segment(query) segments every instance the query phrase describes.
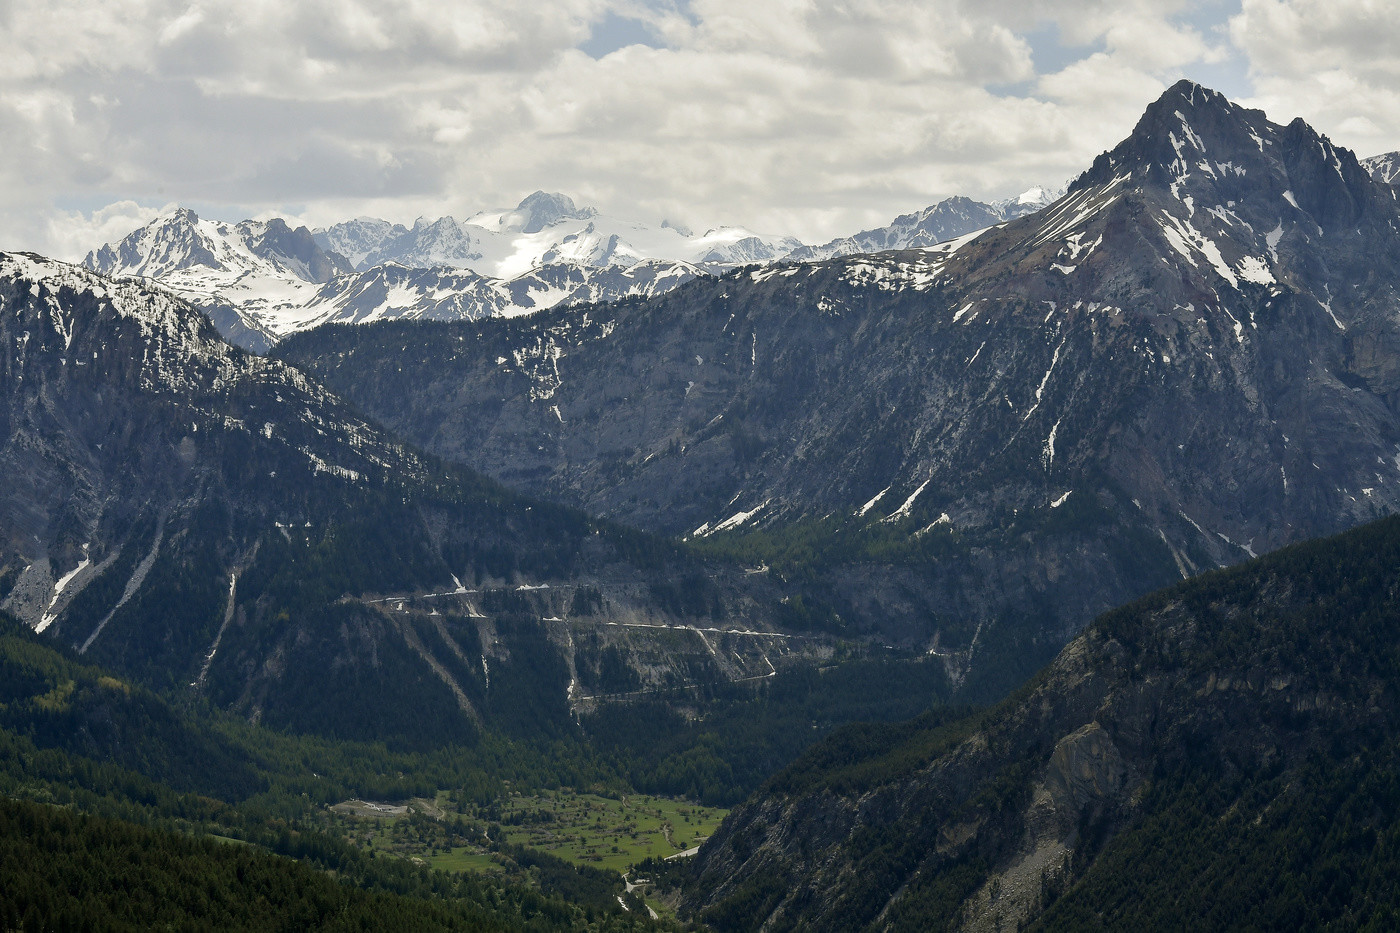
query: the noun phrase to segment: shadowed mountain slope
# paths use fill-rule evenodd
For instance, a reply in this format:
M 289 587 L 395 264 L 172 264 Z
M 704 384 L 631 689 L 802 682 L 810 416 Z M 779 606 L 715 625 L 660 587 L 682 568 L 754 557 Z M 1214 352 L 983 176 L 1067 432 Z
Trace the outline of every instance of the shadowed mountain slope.
M 259 722 L 339 735 L 429 744 L 464 737 L 481 724 L 533 736 L 572 728 L 570 705 L 614 686 L 597 672 L 605 653 L 631 690 L 766 677 L 791 654 L 813 659 L 831 653 L 829 642 L 768 637 L 780 598 L 762 577 L 715 571 L 683 556 L 665 542 L 508 492 L 493 481 L 406 448 L 295 369 L 224 344 L 198 310 L 165 292 L 29 255 L 3 254 L 0 262 L 0 465 L 7 479 L 0 505 L 0 606 L 42 633 L 155 687 L 201 696 Z M 574 650 L 574 632 L 587 635 L 591 653 Z
M 704 546 L 802 579 L 843 624 L 943 655 L 959 677 L 987 664 L 1002 685 L 1030 672 L 1096 613 L 1183 576 L 1392 512 L 1400 502 L 1400 217 L 1396 192 L 1299 119 L 1284 127 L 1185 81 L 1151 104 L 1127 140 L 1099 158 L 1056 204 L 977 236 L 930 249 L 776 266 L 692 282 L 660 298 L 474 325 L 326 329 L 285 342 L 279 352 L 417 443 L 523 489 L 661 532 L 704 539 Z
M 1389 518 L 1331 539 L 1294 546 L 1240 567 L 1210 573 L 1100 617 L 1030 684 L 990 712 L 951 726 L 852 727 L 816 747 L 732 815 L 700 852 L 686 887 L 689 904 L 718 930 L 1387 929 L 1400 914 L 1400 834 L 1391 815 L 1400 796 L 1400 656 L 1394 648 L 1400 612 L 1400 519 Z

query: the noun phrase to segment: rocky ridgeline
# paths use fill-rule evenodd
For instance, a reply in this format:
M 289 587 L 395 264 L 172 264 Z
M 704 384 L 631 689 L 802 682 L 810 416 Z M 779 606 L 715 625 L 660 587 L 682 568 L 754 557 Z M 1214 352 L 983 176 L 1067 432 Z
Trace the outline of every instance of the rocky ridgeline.
M 9 491 L 0 501 L 0 608 L 89 658 L 151 685 L 197 696 L 259 722 L 343 736 L 452 741 L 479 727 L 536 735 L 567 727 L 572 709 L 613 693 L 712 685 L 770 676 L 779 664 L 821 664 L 833 654 L 830 639 L 771 636 L 784 594 L 761 575 L 716 574 L 659 540 L 594 522 L 578 512 L 518 497 L 488 480 L 407 448 L 295 368 L 227 345 L 198 310 L 168 293 L 33 256 L 0 253 L 0 341 L 10 349 L 0 367 L 0 458 Z
M 331 330 L 291 340 L 280 352 L 416 442 L 516 486 L 656 531 L 722 541 L 756 530 L 771 537 L 732 543 L 734 549 L 812 566 L 821 600 L 849 627 L 947 656 L 955 674 L 990 665 L 1004 686 L 1029 672 L 1097 613 L 1158 585 L 1391 512 L 1400 504 L 1400 330 L 1397 300 L 1400 215 L 1394 191 L 1302 121 L 1283 126 L 1186 81 L 1153 102 L 1124 143 L 1100 157 L 1057 203 L 973 237 L 929 249 L 768 266 L 695 281 L 661 297 L 470 326 Z

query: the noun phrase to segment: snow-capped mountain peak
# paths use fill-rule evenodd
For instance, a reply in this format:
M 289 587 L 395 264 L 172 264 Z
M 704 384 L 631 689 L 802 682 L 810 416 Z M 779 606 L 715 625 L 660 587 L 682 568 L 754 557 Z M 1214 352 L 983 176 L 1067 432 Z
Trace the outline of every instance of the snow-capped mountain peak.
M 1192 175 L 1232 172 L 1236 167 L 1230 156 L 1237 154 L 1262 154 L 1275 144 L 1267 129 L 1271 125 L 1262 111 L 1249 110 L 1229 101 L 1223 95 L 1184 79 L 1167 90 L 1145 110 L 1129 137 L 1112 150 L 1100 155 L 1090 168 L 1070 185 L 1070 194 L 1088 185 L 1099 184 L 1125 173 L 1143 173 L 1149 179 L 1178 183 Z
M 1010 219 L 1040 210 L 1053 203 L 1065 194 L 1066 186 L 1061 185 L 1056 187 L 1034 186 L 1014 197 L 993 201 L 991 206 L 1006 215 L 1006 219 Z
M 1386 184 L 1400 184 L 1400 152 L 1390 152 L 1361 160 L 1361 166 L 1369 172 L 1375 180 Z
M 579 210 L 572 198 L 560 193 L 549 193 L 538 190 L 522 200 L 514 210 L 500 214 L 496 222 L 499 229 L 533 235 L 564 220 L 588 220 L 597 216 L 597 211 L 589 206 Z
M 1149 106 L 1130 137 L 1102 156 L 1070 186 L 1071 197 L 1090 188 L 1105 188 L 1129 179 L 1167 190 L 1179 206 L 1170 213 L 1196 229 L 1250 226 L 1261 243 L 1270 229 L 1286 230 L 1303 216 L 1319 232 L 1353 225 L 1360 215 L 1370 176 L 1350 151 L 1336 146 L 1299 117 L 1284 127 L 1270 122 L 1262 111 L 1245 109 L 1216 92 L 1187 81 L 1180 81 Z M 1258 193 L 1258 185 L 1270 186 L 1266 193 L 1273 206 L 1266 216 L 1242 218 L 1235 213 L 1236 203 Z
M 367 253 L 358 264 L 356 268 L 368 268 L 391 261 L 418 268 L 438 266 L 469 267 L 482 258 L 481 246 L 477 238 L 452 217 L 446 216 L 435 219 L 419 217 L 410 231 L 397 226 L 389 228 L 390 235 Z
M 264 349 L 271 344 L 273 330 L 266 321 L 285 308 L 297 307 L 312 296 L 320 285 L 352 270 L 349 262 L 337 253 L 323 249 L 305 227 L 293 229 L 278 217 L 265 222 L 248 220 L 233 224 L 203 219 L 189 209 L 179 208 L 161 215 L 114 245 L 110 244 L 88 254 L 82 265 L 111 277 L 132 276 L 156 280 L 209 313 L 222 332 L 249 348 Z
M 605 234 L 599 232 L 595 223 L 589 222 L 582 230 L 564 237 L 557 246 L 553 247 L 542 256 L 542 262 L 546 264 L 568 262 L 580 265 L 600 267 L 612 265 L 631 266 L 644 258 L 622 242 L 619 233 Z
M 831 241 L 821 246 L 807 246 L 796 249 L 787 257 L 794 260 L 809 261 L 895 249 L 925 249 L 1040 210 L 1064 195 L 1064 189 L 1036 186 L 1015 197 L 989 204 L 956 195 L 922 210 L 895 218 L 889 225 Z
M 132 233 L 114 246 L 110 244 L 88 254 L 82 265 L 104 274 L 166 279 L 176 274 L 191 275 L 211 274 L 237 277 L 250 274 L 289 276 L 317 285 L 350 268 L 344 257 L 321 250 L 305 226 L 294 230 L 278 217 L 266 222 L 248 220 L 235 224 L 204 220 L 188 208 L 177 208 L 163 214 Z
M 365 260 L 386 241 L 408 233 L 407 228 L 378 218 L 363 216 L 339 223 L 328 229 L 313 231 L 313 237 L 321 248 L 341 254 L 357 269 L 366 268 Z
M 1299 118 L 1284 126 L 1190 82 L 1179 82 L 1149 106 L 1127 140 L 1097 158 L 1057 204 L 981 237 L 974 248 L 960 253 L 947 272 L 996 294 L 997 285 L 977 270 L 1012 268 L 1025 275 L 1025 296 L 1047 309 L 1046 326 L 1087 309 L 1121 314 L 1148 306 L 1128 292 L 1152 294 L 1151 306 L 1164 322 L 1182 319 L 1227 336 L 1239 347 L 1249 347 L 1269 327 L 1278 325 L 1281 307 L 1313 328 L 1349 334 L 1375 314 L 1375 297 L 1359 289 L 1341 290 L 1333 284 L 1349 275 L 1366 282 L 1365 269 L 1390 262 L 1381 243 L 1393 238 L 1394 193 L 1372 179 L 1350 151 L 1336 146 Z M 981 318 L 985 304 L 963 302 L 954 321 L 967 327 Z M 1176 358 L 1182 349 L 1165 344 L 1155 352 L 1163 362 Z
M 162 214 L 115 245 L 109 244 L 87 255 L 83 265 L 105 274 L 122 274 L 159 277 L 197 265 L 221 271 L 227 270 L 219 253 L 227 255 L 230 250 L 220 247 L 215 225 L 204 222 L 190 209 L 178 208 Z
M 631 266 L 650 259 L 722 267 L 781 259 L 803 244 L 791 237 L 757 234 L 739 227 L 720 227 L 698 237 L 683 226 L 666 220 L 657 226 L 602 214 L 595 207 L 579 206 L 565 194 L 536 191 L 511 209 L 479 212 L 462 221 L 447 216 L 434 220 L 419 217 L 412 229 L 371 218 L 360 218 L 314 233 L 318 244 L 349 257 L 360 272 L 390 259 L 411 267 L 450 266 L 497 278 L 514 279 L 540 266 L 563 262 L 592 267 Z

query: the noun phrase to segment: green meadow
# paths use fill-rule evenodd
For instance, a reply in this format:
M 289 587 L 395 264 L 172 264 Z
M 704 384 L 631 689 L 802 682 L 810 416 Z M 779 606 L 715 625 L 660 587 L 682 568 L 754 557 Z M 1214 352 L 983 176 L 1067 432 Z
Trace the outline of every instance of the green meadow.
M 571 864 L 624 872 L 648 858 L 666 858 L 696 847 L 715 831 L 729 811 L 725 808 L 705 806 L 680 799 L 638 794 L 617 798 L 564 790 L 522 793 L 513 791 L 487 807 L 470 807 L 470 815 L 455 811 L 452 800 L 443 792 L 434 800 L 418 798 L 394 805 L 349 801 L 332 808 L 331 816 L 343 836 L 361 846 L 422 862 L 446 871 L 499 871 L 503 869 L 495 850 L 502 843 L 547 853 Z
M 650 857 L 666 858 L 696 846 L 712 835 L 729 811 L 723 808 L 702 806 L 682 800 L 643 795 L 629 795 L 621 799 L 561 791 L 528 796 L 513 796 L 503 802 L 500 824 L 508 842 L 551 853 L 571 863 L 626 871 L 631 866 Z

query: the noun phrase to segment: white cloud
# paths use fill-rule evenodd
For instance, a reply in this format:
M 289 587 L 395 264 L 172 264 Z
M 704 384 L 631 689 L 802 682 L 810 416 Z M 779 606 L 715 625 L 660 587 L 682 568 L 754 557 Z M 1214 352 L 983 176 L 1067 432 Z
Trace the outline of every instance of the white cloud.
M 176 3 L 147 3 L 142 0 L 114 0 L 97 4 L 80 0 L 52 0 L 42 3 L 9 2 L 0 4 L 0 30 L 3 34 L 4 55 L 0 55 L 0 76 L 8 82 L 60 78 L 76 70 L 92 68 L 104 70 L 141 65 L 148 60 L 159 22 L 173 18 Z
M 1374 0 L 1244 0 L 1240 12 L 1229 21 L 1230 38 L 1248 57 L 1256 93 L 1247 103 L 1265 109 L 1277 121 L 1299 115 L 1341 144 L 1354 149 L 1361 157 L 1400 148 L 1400 95 L 1395 88 L 1400 77 L 1400 47 L 1395 46 L 1396 24 L 1394 5 Z
M 1372 81 L 1400 79 L 1400 49 L 1395 44 L 1396 11 L 1391 4 L 1372 0 L 1243 0 L 1241 12 L 1230 20 L 1231 39 L 1249 54 L 1252 65 L 1260 74 L 1299 77 L 1344 67 L 1361 80 Z
M 24 6 L 0 0 L 0 184 L 0 247 L 75 252 L 74 244 L 133 214 L 126 208 L 91 214 L 93 205 L 195 203 L 225 219 L 281 211 L 321 224 L 368 212 L 400 220 L 511 204 L 537 187 L 561 191 L 610 211 L 654 220 L 664 216 L 700 227 L 728 221 L 816 240 L 880 222 L 948 195 L 1003 196 L 1035 183 L 1063 181 L 1128 133 L 1143 107 L 1172 80 L 1226 54 L 1219 1 L 1077 0 L 554 0 L 524 4 L 511 0 L 179 0 L 60 0 Z M 1322 128 L 1377 138 L 1387 133 L 1383 53 L 1357 14 L 1302 40 L 1314 52 L 1287 50 L 1307 28 L 1307 5 L 1247 0 L 1230 33 L 1256 64 L 1256 85 L 1277 104 L 1307 99 L 1320 109 L 1352 94 L 1358 103 Z M 1370 70 L 1337 72 L 1303 96 L 1285 77 L 1321 67 L 1331 49 L 1353 46 L 1364 38 L 1374 46 Z M 581 52 L 604 22 L 628 23 L 647 43 Z M 1062 46 L 1049 59 L 1040 55 L 1049 34 Z
M 1101 111 L 1120 122 L 1139 111 L 1162 91 L 1165 85 L 1162 79 L 1135 69 L 1116 56 L 1103 52 L 1096 52 L 1056 73 L 1042 77 L 1036 86 L 1041 95 L 1049 99 L 1086 110 L 1088 101 L 1096 102 Z
M 79 258 L 98 244 L 118 241 L 132 231 L 177 206 L 173 203 L 158 207 L 143 206 L 133 201 L 120 201 L 85 214 L 78 211 L 57 213 L 49 218 L 47 234 L 57 254 Z

